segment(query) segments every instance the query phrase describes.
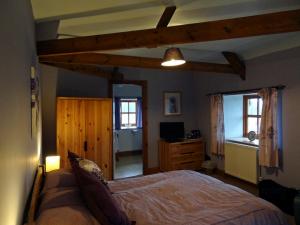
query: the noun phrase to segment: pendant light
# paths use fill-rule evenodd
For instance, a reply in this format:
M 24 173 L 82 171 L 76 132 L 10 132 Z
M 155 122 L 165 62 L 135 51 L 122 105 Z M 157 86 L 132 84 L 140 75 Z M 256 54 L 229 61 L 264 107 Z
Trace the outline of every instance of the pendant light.
M 167 66 L 165 67 L 172 66 L 178 66 L 183 64 L 187 62 L 184 59 L 183 55 L 180 50 L 181 49 L 173 47 L 168 49 L 167 49 L 164 55 L 163 62 L 160 64 L 163 66 Z

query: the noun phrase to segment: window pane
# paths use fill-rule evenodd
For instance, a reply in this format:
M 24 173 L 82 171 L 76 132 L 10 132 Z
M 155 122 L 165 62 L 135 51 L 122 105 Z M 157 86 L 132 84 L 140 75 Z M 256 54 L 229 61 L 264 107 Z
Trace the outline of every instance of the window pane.
M 249 99 L 248 102 L 248 115 L 257 115 L 257 98 L 253 98 L 255 99 Z
M 129 112 L 136 112 L 136 103 L 134 102 L 129 102 Z
M 122 102 L 121 105 L 121 111 L 124 112 L 128 112 L 128 102 Z
M 248 128 L 247 132 L 253 131 L 257 133 L 257 118 L 249 117 L 248 116 L 248 121 L 246 122 L 248 122 L 247 126 L 248 124 Z
M 126 124 L 124 125 L 128 124 L 128 114 L 122 114 L 122 124 Z
M 263 102 L 261 98 L 259 100 L 259 115 L 263 114 L 262 113 L 262 108 Z
M 136 124 L 136 114 L 129 114 L 129 123 L 132 124 Z

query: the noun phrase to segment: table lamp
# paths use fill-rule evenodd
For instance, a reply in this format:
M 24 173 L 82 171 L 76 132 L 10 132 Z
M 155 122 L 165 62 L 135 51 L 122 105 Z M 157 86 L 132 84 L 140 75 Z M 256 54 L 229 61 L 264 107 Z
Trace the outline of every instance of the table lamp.
M 47 156 L 46 159 L 46 172 L 50 172 L 50 171 L 59 169 L 60 167 L 60 156 Z

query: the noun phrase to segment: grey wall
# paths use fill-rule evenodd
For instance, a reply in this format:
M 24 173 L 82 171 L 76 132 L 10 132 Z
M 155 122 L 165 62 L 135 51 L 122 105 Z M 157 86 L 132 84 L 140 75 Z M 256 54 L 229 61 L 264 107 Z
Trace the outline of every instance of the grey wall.
M 246 62 L 247 70 L 247 81 L 242 81 L 236 77 L 215 76 L 207 74 L 202 76 L 194 74 L 198 109 L 198 123 L 201 130 L 208 141 L 210 129 L 209 126 L 209 100 L 206 94 L 211 92 L 220 91 L 224 91 L 244 89 L 249 89 L 269 86 L 283 84 L 287 86 L 282 93 L 282 116 L 283 138 L 283 164 L 282 169 L 276 172 L 263 170 L 263 177 L 273 179 L 284 185 L 300 188 L 300 179 L 299 168 L 300 152 L 299 148 L 300 144 L 299 132 L 300 120 L 300 106 L 299 102 L 300 92 L 300 48 L 296 48 L 290 50 L 276 53 L 254 59 Z M 221 161 L 218 166 L 223 166 Z
M 243 135 L 243 95 L 231 95 L 229 96 L 224 96 L 224 117 L 225 135 L 225 139 L 229 138 L 242 137 Z
M 130 69 L 128 68 L 122 70 L 126 79 L 137 80 L 147 80 L 148 84 L 148 154 L 149 167 L 158 167 L 158 150 L 159 130 L 159 122 L 165 122 L 180 121 L 184 122 L 186 131 L 197 128 L 197 121 L 195 108 L 195 97 L 193 87 L 193 82 L 194 82 L 192 74 L 181 72 L 168 72 L 156 70 Z M 164 91 L 180 91 L 182 95 L 182 115 L 176 116 L 164 116 L 163 109 L 163 95 Z
M 197 124 L 196 111 L 194 110 L 195 102 L 193 88 L 193 77 L 191 74 L 175 72 L 164 72 L 156 70 L 148 70 L 123 68 L 121 71 L 125 74 L 125 79 L 138 80 L 148 80 L 148 122 L 149 126 L 148 137 L 148 152 L 149 167 L 154 167 L 158 166 L 158 146 L 157 142 L 159 138 L 159 122 L 166 121 L 181 121 L 185 122 L 186 131 L 197 128 Z M 83 75 L 63 70 L 56 71 L 48 66 L 42 66 L 42 84 L 44 105 L 49 104 L 49 107 L 44 107 L 43 114 L 43 118 L 44 124 L 43 128 L 44 132 L 43 139 L 43 148 L 45 154 L 51 154 L 55 153 L 55 135 L 53 131 L 55 131 L 55 112 L 54 105 L 55 93 L 59 96 L 103 97 L 107 96 L 108 85 L 106 79 Z M 182 115 L 178 116 L 171 116 L 167 117 L 163 115 L 163 91 L 180 91 L 182 94 Z M 57 77 L 55 82 L 53 82 L 53 75 Z M 48 100 L 44 99 L 47 95 Z
M 56 154 L 56 97 L 94 97 L 96 98 L 107 97 L 108 88 L 106 79 L 73 72 L 68 70 L 58 69 L 54 67 L 43 65 L 41 63 L 41 75 L 42 97 L 42 111 L 43 133 L 43 156 Z
M 22 222 L 24 207 L 33 182 L 34 174 L 36 170 L 39 158 L 40 148 L 40 124 L 39 127 L 39 132 L 36 138 L 31 138 L 31 108 L 30 103 L 31 99 L 30 86 L 30 66 L 36 64 L 35 36 L 30 0 L 21 1 L 17 0 L 1 0 L 0 5 L 0 25 L 1 29 L 0 42 L 0 88 L 1 92 L 0 99 L 0 103 L 1 107 L 0 112 L 0 175 L 1 179 L 0 186 L 0 224 L 11 225 L 20 225 Z

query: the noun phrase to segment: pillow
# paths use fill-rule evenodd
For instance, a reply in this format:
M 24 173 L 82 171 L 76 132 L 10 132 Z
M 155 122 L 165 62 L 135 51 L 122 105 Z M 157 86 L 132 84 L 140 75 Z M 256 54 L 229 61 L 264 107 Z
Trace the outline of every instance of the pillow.
M 84 204 L 80 195 L 80 192 L 78 187 L 67 187 L 65 188 L 56 188 L 52 189 L 44 194 L 41 201 L 39 208 L 39 214 L 48 209 L 66 206 L 79 205 L 84 206 Z
M 48 209 L 42 212 L 38 218 L 37 219 L 36 224 L 39 225 L 100 225 L 97 221 L 88 210 L 85 206 L 79 206 L 75 205 L 77 206 L 69 206 L 54 208 Z
M 91 174 L 103 182 L 103 184 L 107 185 L 107 182 L 104 176 L 102 171 L 95 162 L 94 162 L 90 160 L 78 158 L 77 160 L 78 162 L 79 167 L 83 169 Z
M 74 166 L 74 171 L 76 178 L 79 184 L 79 186 L 83 199 L 90 210 L 100 224 L 105 225 L 130 225 L 131 223 L 128 218 L 126 214 L 121 210 L 118 204 L 104 184 L 97 178 L 78 166 Z
M 80 156 L 73 152 L 69 151 L 68 152 L 68 158 L 70 162 L 70 163 L 72 167 L 72 162 L 73 164 L 76 160 L 76 159 L 80 158 Z
M 48 172 L 46 175 L 45 181 L 42 193 L 44 193 L 48 191 L 48 190 L 52 188 L 63 187 L 70 187 L 77 186 L 77 182 L 75 177 L 71 170 L 65 169 L 58 169 L 60 170 L 56 170 Z

